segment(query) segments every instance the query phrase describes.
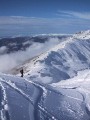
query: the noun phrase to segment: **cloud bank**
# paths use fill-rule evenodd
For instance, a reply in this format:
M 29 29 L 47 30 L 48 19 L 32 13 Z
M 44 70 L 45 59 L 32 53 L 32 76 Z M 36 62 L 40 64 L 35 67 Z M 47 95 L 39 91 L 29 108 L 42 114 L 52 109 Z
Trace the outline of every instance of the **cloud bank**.
M 21 64 L 27 60 L 32 58 L 36 56 L 41 54 L 41 53 L 46 51 L 47 50 L 48 50 L 58 44 L 59 42 L 58 38 L 54 38 L 52 39 L 48 39 L 50 40 L 44 43 L 36 43 L 34 42 L 31 46 L 26 49 L 26 51 L 16 51 L 18 52 L 8 54 L 0 55 L 0 72 L 4 72 L 8 71 L 17 66 Z M 1 47 L 0 50 L 0 52 L 2 48 L 2 51 L 6 49 L 6 47 Z
M 3 54 L 7 52 L 7 47 L 6 46 L 2 46 L 1 48 L 0 46 L 0 54 Z
M 63 11 L 59 11 L 56 16 L 55 18 L 42 18 L 28 17 L 18 16 L 14 16 L 0 17 L 0 36 L 7 36 L 24 35 L 24 36 L 31 35 L 40 34 L 57 33 L 73 33 L 78 31 L 90 29 L 90 23 L 89 21 L 90 17 L 89 13 L 83 13 L 73 12 L 67 11 L 69 12 Z M 83 19 L 84 18 L 86 19 Z

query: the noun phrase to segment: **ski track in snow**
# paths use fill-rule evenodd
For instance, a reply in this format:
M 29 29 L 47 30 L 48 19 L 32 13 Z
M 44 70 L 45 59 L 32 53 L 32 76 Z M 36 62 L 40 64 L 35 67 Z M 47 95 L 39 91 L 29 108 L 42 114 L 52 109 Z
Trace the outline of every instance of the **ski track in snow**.
M 89 103 L 90 99 L 90 91 L 87 90 L 82 88 L 78 88 L 79 91 L 82 95 L 84 99 L 83 100 L 84 104 L 85 103 L 87 113 L 90 117 L 90 101 Z
M 9 110 L 7 98 L 5 89 L 2 83 L 0 81 L 0 84 L 3 96 L 2 95 L 1 107 L 2 107 L 0 111 L 0 114 L 1 120 L 10 120 Z
M 47 89 L 43 86 L 38 83 L 36 83 L 25 78 L 24 79 L 24 80 L 34 85 L 34 86 L 39 88 L 43 90 L 43 97 L 46 97 L 47 91 Z M 52 120 L 59 120 L 54 116 L 42 106 L 39 104 L 38 106 L 39 110 L 40 110 L 45 114 L 49 116 Z
M 20 94 L 26 99 L 34 106 L 37 107 L 38 111 L 39 109 L 40 111 L 48 116 L 50 117 L 48 118 L 51 118 L 53 120 L 59 120 L 54 116 L 52 115 L 54 114 L 52 114 L 48 111 L 42 106 L 36 102 L 38 104 L 36 105 L 33 100 L 29 97 L 30 96 L 25 93 L 24 92 L 24 91 L 19 88 L 14 84 L 16 83 L 14 83 L 10 80 L 9 80 L 2 78 L 1 79 L 0 78 L 1 82 L 7 85 L 12 88 Z M 32 84 L 39 89 L 42 89 L 43 93 L 43 95 L 42 93 L 43 97 L 45 97 L 47 93 L 47 91 L 45 87 L 37 83 L 31 81 L 25 78 L 22 80 L 24 80 L 29 83 Z M 6 98 L 6 94 L 4 86 L 3 87 L 5 94 L 5 99 L 7 102 Z M 0 119 L 3 120 L 8 120 L 4 118 L 5 119 Z M 40 97 L 41 99 L 41 96 Z M 3 114 L 3 116 L 4 116 L 4 115 Z
M 5 80 L 2 79 L 1 81 L 9 86 L 18 92 L 22 95 L 24 96 L 22 97 L 24 97 L 29 101 L 30 101 L 32 105 L 34 105 L 33 101 L 31 99 L 28 95 L 23 92 L 24 91 L 20 89 L 14 84 L 16 83 L 12 83 L 9 79 L 9 82 Z
M 45 87 L 40 85 L 41 84 L 36 83 L 25 78 L 24 79 L 24 80 L 34 85 L 34 86 L 39 88 L 43 90 L 43 94 L 44 98 L 47 93 L 47 91 Z M 43 113 L 47 115 L 53 120 L 59 120 L 57 119 L 49 112 L 42 106 L 39 104 L 38 107 L 39 110 L 43 112 Z
M 41 111 L 44 111 L 42 112 L 50 117 L 48 118 L 51 118 L 53 120 L 59 120 L 57 118 L 52 115 L 54 114 L 52 114 L 46 110 L 46 109 L 39 105 L 38 106 Z

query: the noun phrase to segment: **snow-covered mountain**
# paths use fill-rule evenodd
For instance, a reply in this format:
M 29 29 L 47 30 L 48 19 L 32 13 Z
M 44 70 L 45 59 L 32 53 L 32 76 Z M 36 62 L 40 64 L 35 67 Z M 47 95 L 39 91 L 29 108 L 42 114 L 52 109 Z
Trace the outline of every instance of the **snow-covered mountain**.
M 64 41 L 57 45 L 53 48 L 37 57 L 27 62 L 23 65 L 22 65 L 16 69 L 18 70 L 16 71 L 20 70 L 20 67 L 22 68 L 23 67 L 25 72 L 25 76 L 26 74 L 31 80 L 40 81 L 44 83 L 51 83 L 60 82 L 58 81 L 68 79 L 75 76 L 76 76 L 78 71 L 90 68 L 90 31 L 84 31 L 86 32 L 82 32 L 72 35 L 74 36 L 69 37 Z
M 31 60 L 26 61 L 26 62 L 12 71 L 13 74 L 17 74 L 19 76 L 13 75 L 8 75 L 0 73 L 0 97 L 1 95 L 0 102 L 0 119 L 3 120 L 90 120 L 90 31 L 88 30 L 89 31 L 80 32 L 73 35 L 62 41 L 57 45 L 46 52 L 36 57 Z M 19 71 L 22 67 L 24 70 L 24 78 L 18 77 L 20 76 Z

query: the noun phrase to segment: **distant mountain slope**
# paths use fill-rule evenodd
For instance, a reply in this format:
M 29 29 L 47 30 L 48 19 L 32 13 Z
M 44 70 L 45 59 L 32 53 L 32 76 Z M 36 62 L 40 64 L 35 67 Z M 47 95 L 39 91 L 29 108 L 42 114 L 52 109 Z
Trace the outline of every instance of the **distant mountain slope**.
M 86 32 L 81 32 L 70 37 L 65 41 L 56 46 L 55 47 L 44 54 L 41 55 L 27 63 L 21 66 L 22 67 L 23 67 L 25 71 L 25 75 L 28 75 L 27 78 L 28 76 L 31 80 L 40 81 L 44 83 L 49 83 L 60 82 L 58 81 L 68 79 L 70 78 L 76 75 L 77 75 L 77 71 L 83 70 L 89 68 L 90 68 L 90 31 L 84 31 Z

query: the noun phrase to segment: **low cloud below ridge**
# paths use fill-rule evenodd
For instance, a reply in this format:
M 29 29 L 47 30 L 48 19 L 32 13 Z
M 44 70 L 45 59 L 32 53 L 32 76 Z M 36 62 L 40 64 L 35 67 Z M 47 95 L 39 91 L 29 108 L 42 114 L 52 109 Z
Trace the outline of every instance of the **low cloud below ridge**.
M 44 43 L 41 43 L 35 42 L 29 47 L 24 51 L 20 51 L 22 50 L 12 53 L 8 54 L 3 54 L 5 55 L 1 54 L 0 57 L 0 72 L 6 72 L 21 64 L 27 60 L 32 58 L 38 55 L 39 55 L 44 52 L 48 50 L 56 45 L 60 42 L 58 38 L 50 38 L 52 39 L 48 39 L 50 40 Z M 4 46 L 3 49 L 1 46 L 0 48 L 0 52 L 2 52 L 8 49 Z

